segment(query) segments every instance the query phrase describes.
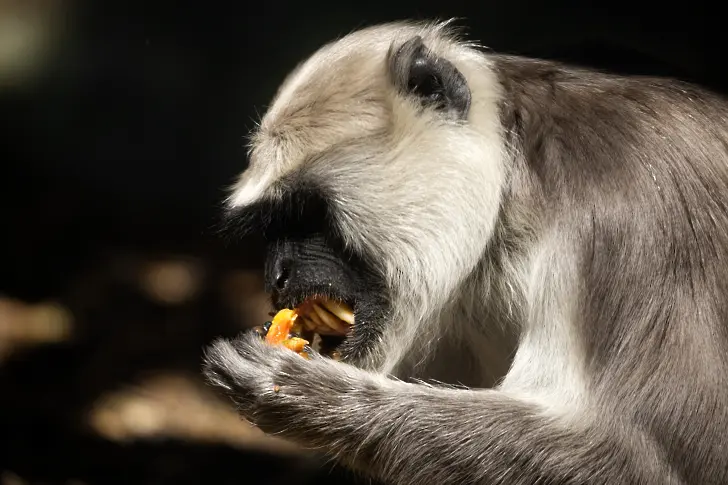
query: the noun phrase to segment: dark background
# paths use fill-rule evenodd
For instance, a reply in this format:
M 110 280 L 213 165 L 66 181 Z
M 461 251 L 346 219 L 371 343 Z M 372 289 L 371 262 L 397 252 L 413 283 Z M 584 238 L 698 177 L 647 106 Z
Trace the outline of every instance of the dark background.
M 261 247 L 256 238 L 225 244 L 215 230 L 225 189 L 246 166 L 244 138 L 288 71 L 321 44 L 361 26 L 397 19 L 461 17 L 470 37 L 495 50 L 563 60 L 626 73 L 671 75 L 725 92 L 728 82 L 724 69 L 724 24 L 719 4 L 712 10 L 700 3 L 560 3 L 519 0 L 470 2 L 450 1 L 321 3 L 166 0 L 130 1 L 0 0 L 0 52 L 8 19 L 19 14 L 49 36 L 44 50 L 18 52 L 32 67 L 21 73 L 0 63 L 0 293 L 0 346 L 0 451 L 0 483 L 46 483 L 344 483 L 330 468 L 302 458 L 277 456 L 255 443 L 238 447 L 203 431 L 176 434 L 163 429 L 125 442 L 89 425 L 88 415 L 101 398 L 121 389 L 137 389 L 147 376 L 165 373 L 185 377 L 201 396 L 209 391 L 199 382 L 200 350 L 216 335 L 232 335 L 266 313 L 260 286 Z M 194 294 L 170 303 L 145 290 L 144 279 L 154 265 L 174 264 L 198 288 Z M 44 337 L 30 328 L 50 328 L 37 311 L 53 301 L 72 317 L 72 337 Z M 185 408 L 190 394 L 172 394 L 187 426 L 201 420 L 199 410 Z

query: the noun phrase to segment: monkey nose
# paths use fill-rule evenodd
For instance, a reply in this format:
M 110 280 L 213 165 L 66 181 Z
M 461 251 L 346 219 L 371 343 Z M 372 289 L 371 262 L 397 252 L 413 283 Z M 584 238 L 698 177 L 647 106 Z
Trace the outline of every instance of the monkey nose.
M 273 274 L 273 284 L 274 288 L 278 291 L 284 290 L 289 280 L 290 276 L 290 265 L 285 261 L 281 261 L 276 267 Z
M 265 291 L 279 294 L 285 292 L 290 285 L 291 281 L 295 278 L 296 269 L 295 260 L 291 255 L 281 251 L 276 251 L 276 253 L 271 254 L 266 260 L 264 274 Z

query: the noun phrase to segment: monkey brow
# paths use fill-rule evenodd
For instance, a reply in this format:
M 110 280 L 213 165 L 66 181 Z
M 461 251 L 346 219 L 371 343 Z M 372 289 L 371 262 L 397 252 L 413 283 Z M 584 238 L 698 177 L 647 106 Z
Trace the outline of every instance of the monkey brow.
M 293 235 L 299 233 L 323 232 L 328 225 L 330 206 L 326 198 L 320 190 L 316 190 L 309 187 L 301 187 L 288 191 L 279 198 L 262 200 L 247 206 L 226 210 L 223 215 L 219 230 L 225 237 L 240 238 L 254 232 L 273 237 L 279 234 Z

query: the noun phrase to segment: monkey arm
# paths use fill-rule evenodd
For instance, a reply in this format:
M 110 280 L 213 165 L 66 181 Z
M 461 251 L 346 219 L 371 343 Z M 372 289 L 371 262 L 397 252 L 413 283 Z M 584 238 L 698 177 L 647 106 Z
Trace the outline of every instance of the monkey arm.
M 274 433 L 343 460 L 355 468 L 392 484 L 566 484 L 659 484 L 673 483 L 649 448 L 636 436 L 620 436 L 619 426 L 598 425 L 601 417 L 572 419 L 547 413 L 537 406 L 492 390 L 460 390 L 396 381 L 321 357 L 306 360 L 287 350 L 267 345 L 254 335 L 245 335 L 233 341 L 219 340 L 206 353 L 205 373 L 211 382 L 224 388 L 237 405 L 241 415 L 268 433 Z

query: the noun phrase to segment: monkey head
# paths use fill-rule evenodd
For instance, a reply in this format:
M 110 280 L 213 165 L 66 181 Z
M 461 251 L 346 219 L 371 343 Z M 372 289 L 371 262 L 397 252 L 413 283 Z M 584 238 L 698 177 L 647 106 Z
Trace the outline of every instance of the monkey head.
M 228 203 L 230 224 L 263 232 L 269 247 L 265 269 L 266 286 L 276 308 L 293 307 L 316 294 L 348 302 L 354 309 L 355 325 L 339 347 L 344 360 L 366 368 L 390 371 L 416 343 L 419 333 L 437 332 L 438 315 L 460 298 L 465 284 L 482 258 L 495 227 L 506 170 L 503 164 L 505 147 L 498 117 L 499 84 L 478 53 L 456 40 L 445 24 L 423 26 L 397 23 L 360 30 L 322 48 L 289 74 L 251 138 L 248 167 L 232 190 Z

